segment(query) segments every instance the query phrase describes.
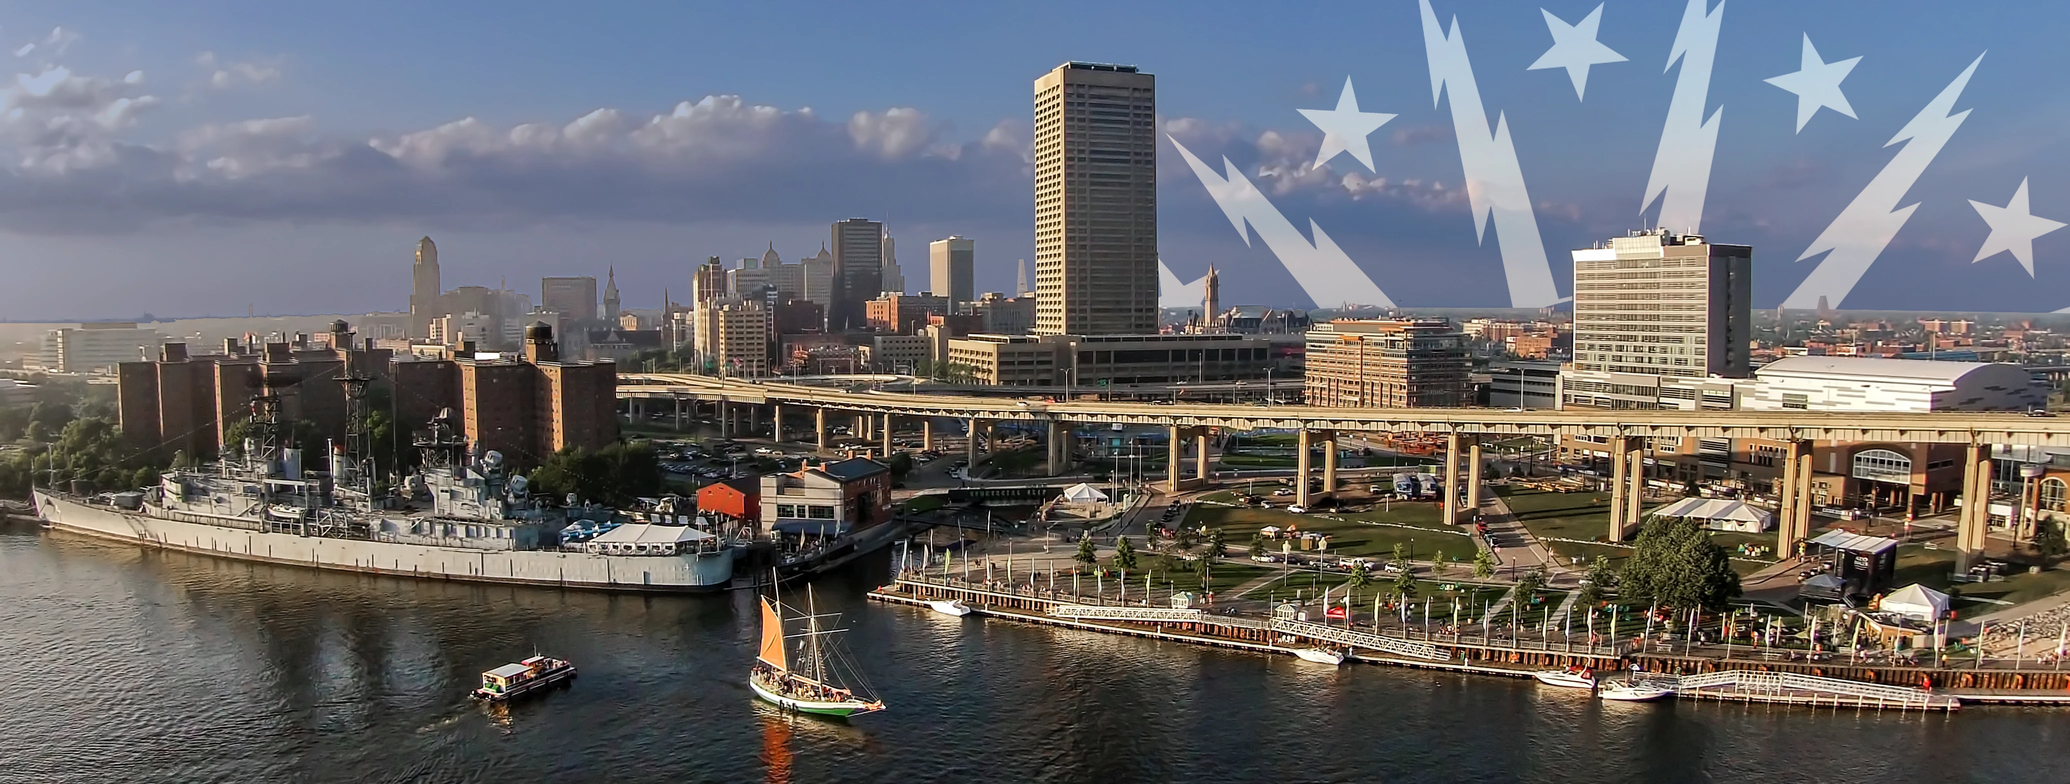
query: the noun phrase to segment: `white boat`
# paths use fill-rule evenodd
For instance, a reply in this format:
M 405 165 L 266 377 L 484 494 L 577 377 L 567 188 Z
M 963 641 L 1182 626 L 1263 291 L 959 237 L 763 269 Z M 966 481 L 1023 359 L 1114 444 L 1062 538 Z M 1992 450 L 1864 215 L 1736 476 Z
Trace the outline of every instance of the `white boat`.
M 960 601 L 961 600 L 934 600 L 927 603 L 930 608 L 936 612 L 946 615 L 960 617 L 972 613 L 973 609 Z
M 1347 652 L 1318 648 L 1302 648 L 1294 650 L 1294 654 L 1299 658 L 1307 661 L 1334 666 L 1340 666 L 1347 658 Z
M 1545 670 L 1534 673 L 1534 677 L 1540 682 L 1548 685 L 1569 688 L 1594 689 L 1597 685 L 1592 673 L 1587 671 L 1557 670 Z
M 1599 698 L 1607 700 L 1645 702 L 1674 694 L 1672 689 L 1646 684 L 1625 682 L 1605 687 L 1598 692 Z

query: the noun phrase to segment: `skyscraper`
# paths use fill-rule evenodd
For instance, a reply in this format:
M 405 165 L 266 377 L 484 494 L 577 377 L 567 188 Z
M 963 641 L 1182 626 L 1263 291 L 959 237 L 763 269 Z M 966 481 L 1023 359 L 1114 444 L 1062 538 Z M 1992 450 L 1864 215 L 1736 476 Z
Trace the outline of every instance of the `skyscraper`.
M 974 241 L 957 235 L 930 243 L 930 293 L 949 298 L 950 312 L 956 312 L 958 306 L 974 302 Z
M 1152 334 L 1158 328 L 1158 257 L 1156 215 L 1156 146 L 1154 77 L 1129 66 L 1069 62 L 1034 80 L 1037 334 Z
M 412 271 L 412 293 L 410 299 L 410 337 L 425 337 L 429 335 L 430 321 L 444 314 L 435 312 L 440 294 L 440 273 L 437 257 L 437 249 L 431 238 L 424 236 L 418 243 Z
M 542 295 L 540 305 L 543 309 L 559 313 L 567 320 L 593 320 L 597 318 L 597 287 L 594 277 L 542 277 Z
M 881 242 L 881 292 L 905 293 L 906 285 L 902 269 L 896 260 L 894 239 L 889 236 L 888 228 L 884 230 Z
M 691 303 L 693 307 L 725 297 L 727 287 L 726 272 L 719 257 L 713 256 L 705 263 L 697 267 L 694 273 Z
M 881 223 L 859 217 L 833 223 L 831 233 L 833 289 L 828 309 L 828 330 L 835 331 L 862 328 L 866 323 L 866 303 L 881 293 L 882 277 L 883 228 Z
M 1203 284 L 1203 311 L 1201 315 L 1200 324 L 1203 329 L 1213 331 L 1219 314 L 1219 279 L 1218 272 L 1214 266 L 1210 265 Z
M 1751 246 L 1710 244 L 1700 235 L 1680 235 L 1661 229 L 1630 232 L 1593 248 L 1573 250 L 1574 353 L 1571 369 L 1563 372 L 1562 405 L 1642 409 L 1686 407 L 1700 391 L 1677 379 L 1742 378 L 1748 376 L 1751 333 Z

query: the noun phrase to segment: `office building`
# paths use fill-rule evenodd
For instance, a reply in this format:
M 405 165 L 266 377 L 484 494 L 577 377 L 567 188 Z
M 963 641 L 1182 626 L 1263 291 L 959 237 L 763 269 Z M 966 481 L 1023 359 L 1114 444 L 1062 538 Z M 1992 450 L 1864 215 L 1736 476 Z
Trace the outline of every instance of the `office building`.
M 880 252 L 881 264 L 881 280 L 879 293 L 904 293 L 907 288 L 902 269 L 896 259 L 894 239 L 889 235 L 887 227 L 882 235 Z
M 947 298 L 929 293 L 916 295 L 887 293 L 866 303 L 867 326 L 876 332 L 906 335 L 913 333 L 919 326 L 927 323 L 929 316 L 943 315 L 949 313 L 950 304 Z
M 598 316 L 597 303 L 597 286 L 594 277 L 542 277 L 542 295 L 540 305 L 542 309 L 558 312 L 573 321 L 595 320 Z
M 1205 383 L 1261 379 L 1268 375 L 1270 349 L 1268 341 L 1239 335 L 1161 335 L 1041 336 L 976 334 L 948 341 L 947 359 L 979 383 L 1006 386 L 1065 386 L 1090 390 L 1146 384 Z
M 1465 336 L 1445 319 L 1403 318 L 1399 319 L 1338 320 L 1312 328 L 1306 335 L 1305 394 L 1309 405 L 1370 408 L 1455 407 L 1470 404 L 1468 381 L 1470 358 Z
M 1494 408 L 1553 409 L 1558 408 L 1561 363 L 1542 361 L 1498 361 L 1491 364 L 1487 405 Z
M 436 244 L 426 235 L 417 244 L 415 260 L 412 269 L 412 292 L 409 303 L 409 312 L 411 317 L 409 337 L 424 337 L 428 335 L 430 320 L 444 313 L 436 312 L 442 290 Z
M 1156 191 L 1156 129 L 1154 77 L 1129 66 L 1070 62 L 1034 81 L 1037 333 L 1047 335 L 1149 334 L 1158 330 L 1158 261 Z
M 721 375 L 757 377 L 771 374 L 771 352 L 776 334 L 774 327 L 774 313 L 758 302 L 721 301 L 700 304 L 697 310 L 697 322 L 693 330 L 696 352 L 707 367 Z
M 1678 235 L 1662 229 L 1631 232 L 1594 248 L 1573 251 L 1574 284 L 1573 363 L 1563 386 L 1564 404 L 1650 409 L 1664 406 L 1657 394 L 1663 379 L 1744 378 L 1748 374 L 1751 335 L 1751 247 L 1742 245 L 1711 244 L 1700 235 Z
M 761 519 L 772 531 L 826 537 L 867 529 L 891 521 L 891 475 L 887 465 L 864 458 L 851 459 L 805 466 L 793 472 L 769 474 L 760 478 Z
M 974 242 L 959 235 L 931 242 L 929 248 L 929 292 L 949 298 L 952 312 L 975 301 L 974 286 Z
M 106 372 L 123 363 L 141 361 L 157 353 L 164 342 L 164 337 L 158 331 L 127 322 L 101 322 L 51 330 L 45 334 L 41 354 L 42 369 L 47 372 L 82 374 Z
M 714 256 L 696 268 L 693 273 L 691 306 L 723 299 L 728 295 L 727 271 L 718 257 Z
M 1033 330 L 1036 314 L 1036 300 L 1031 297 L 1008 298 L 999 293 L 986 293 L 971 309 L 974 314 L 981 317 L 981 322 L 973 332 L 1012 335 L 1027 334 Z
M 829 331 L 837 332 L 863 328 L 866 323 L 866 303 L 882 293 L 882 268 L 883 228 L 881 223 L 860 218 L 853 218 L 832 224 L 832 265 L 833 289 L 827 309 Z
M 833 301 L 834 283 L 834 260 L 824 244 L 817 254 L 801 259 L 803 286 L 803 298 L 819 304 L 824 310 L 831 313 Z
M 872 338 L 870 344 L 863 346 L 862 362 L 872 370 L 887 373 L 916 373 L 921 365 L 933 361 L 932 342 L 927 335 L 879 335 Z

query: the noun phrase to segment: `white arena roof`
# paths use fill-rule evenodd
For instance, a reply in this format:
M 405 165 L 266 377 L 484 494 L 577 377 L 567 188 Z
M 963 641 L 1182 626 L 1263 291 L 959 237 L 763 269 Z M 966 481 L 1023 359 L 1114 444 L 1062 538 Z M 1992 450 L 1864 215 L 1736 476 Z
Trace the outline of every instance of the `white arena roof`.
M 1900 380 L 1951 384 L 1973 372 L 1996 366 L 1991 363 L 1839 356 L 1799 356 L 1775 360 L 1755 370 L 1756 377 L 1775 375 L 1836 377 L 1869 381 L 1887 381 Z

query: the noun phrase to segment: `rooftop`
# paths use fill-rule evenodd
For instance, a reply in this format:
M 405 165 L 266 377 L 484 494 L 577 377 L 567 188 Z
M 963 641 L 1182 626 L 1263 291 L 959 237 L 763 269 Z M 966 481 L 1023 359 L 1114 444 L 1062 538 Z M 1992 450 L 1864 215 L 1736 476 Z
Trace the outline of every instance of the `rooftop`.
M 1953 383 L 1973 372 L 1996 366 L 1992 363 L 1835 356 L 1799 356 L 1780 359 L 1762 366 L 1754 372 L 1757 377 L 1779 374 L 1840 376 L 1872 380 L 1917 381 Z
M 822 471 L 844 482 L 856 480 L 889 470 L 888 466 L 866 458 L 851 458 L 837 462 L 828 463 L 818 467 Z

